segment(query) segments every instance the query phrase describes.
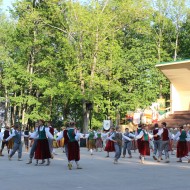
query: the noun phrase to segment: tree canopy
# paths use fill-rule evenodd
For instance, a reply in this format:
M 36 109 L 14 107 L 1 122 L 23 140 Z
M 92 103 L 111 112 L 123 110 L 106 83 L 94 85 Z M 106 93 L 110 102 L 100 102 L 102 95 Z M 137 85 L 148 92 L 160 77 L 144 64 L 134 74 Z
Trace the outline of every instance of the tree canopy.
M 169 98 L 169 81 L 155 68 L 155 64 L 162 62 L 188 58 L 190 43 L 188 39 L 190 27 L 188 0 L 172 0 L 168 1 L 158 0 L 153 1 L 147 0 L 103 0 L 99 1 L 95 0 L 82 1 L 72 0 L 21 0 L 13 4 L 13 8 L 10 12 L 10 19 L 1 12 L 0 39 L 0 71 L 1 98 L 6 104 L 6 118 L 7 120 L 8 107 L 11 106 L 11 120 L 13 124 L 17 118 L 24 124 L 31 123 L 39 119 L 52 120 L 55 125 L 61 125 L 62 121 L 75 120 L 85 132 L 89 126 L 89 103 L 93 105 L 92 127 L 101 127 L 103 120 L 112 118 L 115 122 L 118 111 L 123 117 L 128 110 L 147 107 L 159 97 Z

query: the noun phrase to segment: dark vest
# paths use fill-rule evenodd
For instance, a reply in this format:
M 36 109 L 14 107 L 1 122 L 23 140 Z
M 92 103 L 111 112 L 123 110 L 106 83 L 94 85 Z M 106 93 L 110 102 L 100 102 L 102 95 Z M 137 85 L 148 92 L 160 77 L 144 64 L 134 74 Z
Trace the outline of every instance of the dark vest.
M 156 135 L 158 133 L 159 129 L 154 129 L 153 131 L 153 135 Z M 162 138 L 158 135 L 157 137 L 154 137 L 154 140 L 160 140 Z
M 47 139 L 45 130 L 45 126 L 43 126 L 43 130 L 41 132 L 40 130 L 40 126 L 38 129 L 39 138 L 37 138 L 42 140 L 43 139 Z
M 129 137 L 130 139 L 129 134 L 131 133 L 127 132 L 129 133 L 124 133 L 124 136 Z M 124 139 L 124 143 L 125 141 L 126 143 L 131 141 Z
M 3 139 L 7 139 L 10 135 L 9 136 L 9 131 L 7 130 L 4 131 L 4 135 Z
M 168 129 L 164 128 L 163 127 L 162 140 L 162 141 L 166 141 L 169 140 L 169 136 L 168 138 L 169 134 Z
M 144 141 L 149 141 L 149 137 L 148 133 L 145 133 L 144 129 L 143 131 L 143 135 L 141 140 Z
M 76 140 L 75 139 L 75 135 L 76 137 L 74 129 L 69 129 L 67 132 L 69 142 L 75 142 Z
M 54 128 L 53 127 L 49 127 L 50 134 L 51 133 L 54 137 Z
M 122 146 L 122 133 L 115 133 L 115 137 L 114 140 L 117 141 L 118 145 L 121 146 Z
M 179 137 L 179 141 L 181 141 L 185 142 L 187 137 L 186 131 L 182 130 L 184 131 L 181 131 L 181 135 Z
M 22 137 L 21 133 L 22 135 L 21 131 L 16 131 L 15 129 L 15 136 L 13 137 L 14 141 L 14 143 L 20 144 L 21 142 L 21 135 Z
M 29 135 L 29 131 L 27 130 L 25 131 L 24 132 L 25 135 Z
M 69 139 L 67 134 L 68 130 L 64 130 L 63 134 L 64 140 L 64 144 L 68 144 Z

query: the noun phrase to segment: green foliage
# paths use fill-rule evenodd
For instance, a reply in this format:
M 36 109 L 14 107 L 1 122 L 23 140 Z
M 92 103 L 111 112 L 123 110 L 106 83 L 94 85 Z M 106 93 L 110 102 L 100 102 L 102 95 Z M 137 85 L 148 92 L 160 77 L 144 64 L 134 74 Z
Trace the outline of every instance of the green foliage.
M 93 113 L 92 126 L 101 128 L 103 120 L 109 118 L 116 119 L 118 110 L 123 118 L 127 110 L 134 110 L 138 108 L 145 108 L 161 96 L 169 98 L 169 81 L 155 68 L 155 64 L 162 61 L 168 61 L 173 60 L 176 38 L 176 23 L 174 18 L 176 6 L 161 0 L 154 1 L 154 5 L 151 5 L 150 1 L 146 0 L 132 1 L 134 0 L 121 0 L 101 1 L 91 0 L 87 2 L 50 0 L 33 3 L 31 1 L 23 0 L 15 3 L 14 8 L 11 12 L 12 21 L 8 21 L 4 16 L 1 20 L 0 33 L 1 95 L 8 94 L 11 104 L 15 108 L 14 117 L 18 115 L 22 118 L 22 122 L 27 123 L 28 120 L 35 121 L 41 118 L 47 120 L 52 120 L 59 125 L 63 121 L 74 120 L 83 128 L 85 127 L 83 123 L 85 117 L 87 117 L 87 111 L 83 102 L 93 102 Z M 181 19 L 179 42 L 179 47 L 177 47 L 181 59 L 188 57 L 189 41 L 184 37 L 188 35 L 189 27 L 189 19 Z M 173 8 L 169 17 L 167 13 L 170 10 L 168 7 Z

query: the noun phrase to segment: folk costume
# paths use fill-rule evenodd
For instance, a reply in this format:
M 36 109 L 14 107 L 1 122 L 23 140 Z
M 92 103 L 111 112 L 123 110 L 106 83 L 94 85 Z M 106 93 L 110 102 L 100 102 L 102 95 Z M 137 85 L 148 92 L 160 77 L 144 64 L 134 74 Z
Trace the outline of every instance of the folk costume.
M 137 139 L 137 146 L 139 153 L 140 154 L 142 147 L 142 143 L 141 139 Z M 136 131 L 135 136 L 139 135 L 142 130 L 143 129 L 139 126 L 137 130 Z M 139 157 L 141 160 L 141 155 Z
M 54 139 L 48 138 L 49 147 L 51 156 L 52 160 L 53 158 L 53 145 Z M 54 138 L 54 128 L 50 125 L 51 126 L 47 126 L 49 127 L 49 131 Z
M 153 156 L 154 160 L 157 160 L 157 157 L 156 156 L 158 151 L 159 158 L 162 154 L 161 148 L 162 144 L 161 137 L 159 135 L 157 136 L 156 136 L 152 139 L 154 139 L 153 144 L 154 142 L 154 149 Z M 156 127 L 153 131 L 153 135 L 154 135 L 158 134 L 159 129 Z
M 67 132 L 68 138 L 69 139 L 68 142 L 68 163 L 69 161 L 68 166 L 69 170 L 73 169 L 72 168 L 72 163 L 74 160 L 77 166 L 77 169 L 83 169 L 79 166 L 80 154 L 80 150 L 78 140 L 79 142 L 81 134 L 80 133 L 76 133 L 75 129 L 71 127 L 72 128 L 69 128 Z
M 47 137 L 53 139 L 53 137 L 51 133 L 49 132 L 49 128 L 42 125 L 43 126 L 39 126 L 37 132 L 35 132 L 35 136 L 37 136 L 38 137 L 37 142 L 34 158 L 36 159 L 36 165 L 38 165 L 38 160 L 42 160 L 42 164 L 44 163 L 44 159 L 47 159 L 47 164 L 45 165 L 50 165 L 50 160 L 49 160 L 51 157 L 50 148 L 49 150 L 49 145 Z
M 190 138 L 190 135 L 183 129 L 182 129 L 175 135 L 174 140 L 175 140 L 179 141 L 177 143 L 177 153 L 176 157 L 180 159 L 176 162 L 182 162 L 182 158 L 184 157 L 188 159 L 188 163 L 190 163 L 190 160 L 188 156 L 188 151 L 187 138 Z
M 61 131 L 56 139 L 58 141 L 64 139 L 64 146 L 67 159 L 68 159 L 68 141 L 69 143 L 68 130 L 66 129 L 63 131 Z
M 93 155 L 93 149 L 95 149 L 96 148 L 95 143 L 95 138 L 96 140 L 95 133 L 94 131 L 90 131 L 90 133 L 86 135 L 85 134 L 85 138 L 89 139 L 88 140 L 88 146 L 90 147 L 88 147 L 90 151 L 91 155 Z
M 96 148 L 96 150 L 97 152 L 99 147 L 101 152 L 102 151 L 102 147 L 103 145 L 102 140 L 102 136 L 101 132 L 97 132 L 95 135 L 96 143 L 95 141 Z
M 149 133 L 148 132 L 146 129 L 143 129 L 135 138 L 140 140 L 141 141 L 140 144 L 141 148 L 139 150 L 141 161 L 142 164 L 144 164 L 144 160 L 145 156 L 150 156 L 150 151 L 149 142 L 152 137 L 153 139 L 153 135 Z
M 158 162 L 160 162 L 162 154 L 162 151 L 164 151 L 165 155 L 165 160 L 166 158 L 165 162 L 168 163 L 170 162 L 169 157 L 169 149 L 170 139 L 174 138 L 173 137 L 169 131 L 166 127 L 166 124 L 163 128 L 159 129 L 158 134 L 161 138 L 161 150 L 158 160 Z
M 3 153 L 2 153 L 5 146 L 6 145 L 8 152 L 9 155 L 9 150 L 8 143 L 10 142 L 6 141 L 3 141 L 3 140 L 7 139 L 10 135 L 9 129 L 7 127 L 3 133 L 2 132 L 2 142 L 1 145 L 0 156 L 4 156 Z
M 8 143 L 8 150 L 9 154 L 10 154 L 13 148 L 14 144 L 14 139 L 13 138 L 9 140 Z M 9 134 L 10 132 L 10 135 L 14 134 L 14 128 L 13 127 L 11 128 Z
M 123 135 L 120 131 L 117 131 L 113 133 L 109 138 L 110 140 L 114 142 L 115 154 L 114 164 L 117 164 L 119 159 L 121 155 L 122 149 L 122 139 L 124 139 L 129 141 L 133 140 L 128 137 Z
M 15 129 L 10 136 L 6 139 L 3 141 L 8 141 L 12 139 L 13 139 L 14 144 L 13 147 L 12 151 L 11 151 L 10 155 L 8 155 L 9 160 L 11 160 L 12 156 L 14 155 L 17 150 L 18 152 L 18 161 L 23 161 L 21 160 L 22 154 L 22 136 L 25 136 L 24 133 L 20 132 L 22 131 L 17 129 L 20 127 L 16 126 Z
M 108 138 L 110 138 L 110 136 L 115 132 L 111 131 L 108 133 L 107 143 L 106 144 L 105 151 L 107 151 L 107 156 L 105 157 L 109 157 L 109 152 L 115 152 L 114 142 Z
M 32 158 L 33 160 L 34 155 L 37 145 L 38 136 L 36 134 L 38 131 L 38 125 L 36 122 L 36 125 L 34 133 L 30 133 L 29 140 L 30 138 L 33 142 L 31 146 L 29 157 L 29 161 L 25 164 L 31 164 L 32 162 Z
M 25 135 L 24 139 L 25 149 L 27 153 L 29 149 L 29 134 L 30 136 L 29 131 L 27 127 L 25 131 L 24 130 L 24 135 Z
M 129 158 L 132 158 L 132 152 L 131 154 L 132 145 L 132 141 L 131 140 L 124 139 L 123 142 L 123 159 L 126 155 L 126 149 L 128 152 Z M 129 138 L 130 139 L 130 138 L 134 138 L 136 136 L 131 133 L 127 131 L 123 134 L 123 135 Z

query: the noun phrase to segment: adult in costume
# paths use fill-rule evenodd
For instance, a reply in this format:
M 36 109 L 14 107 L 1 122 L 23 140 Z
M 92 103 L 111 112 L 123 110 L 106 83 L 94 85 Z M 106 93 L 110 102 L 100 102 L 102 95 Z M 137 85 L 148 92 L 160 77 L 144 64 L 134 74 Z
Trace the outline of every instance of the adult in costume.
M 169 153 L 170 139 L 172 139 L 173 138 L 171 134 L 167 128 L 166 127 L 167 124 L 164 122 L 162 122 L 161 127 L 158 132 L 158 134 L 161 138 L 162 141 L 161 146 L 161 152 L 164 151 L 165 155 L 165 160 L 166 158 L 165 162 L 168 163 L 170 162 L 169 157 Z M 159 163 L 161 159 L 161 155 L 159 155 L 158 161 Z
M 188 163 L 190 163 L 190 158 L 189 160 L 188 152 L 187 139 L 189 139 L 190 137 L 186 128 L 184 130 L 183 125 L 181 128 L 180 126 L 180 131 L 178 131 L 174 138 L 174 140 L 175 140 L 179 141 L 177 143 L 177 153 L 176 157 L 180 159 L 176 162 L 182 162 L 182 158 L 184 157 L 188 159 Z
M 47 137 L 53 139 L 53 137 L 51 133 L 49 132 L 49 128 L 44 126 L 44 122 L 43 120 L 39 120 L 39 126 L 37 132 L 35 132 L 35 136 L 38 137 L 37 143 L 37 147 L 36 148 L 34 157 L 36 160 L 36 165 L 38 165 L 38 160 L 42 160 L 42 161 L 41 165 L 42 164 L 46 162 L 43 160 L 47 159 L 47 164 L 46 164 L 47 166 L 50 165 L 50 161 L 51 155 L 49 147 L 49 145 Z
M 107 156 L 105 157 L 109 157 L 109 153 L 111 152 L 115 152 L 114 143 L 113 141 L 108 138 L 114 133 L 115 129 L 113 127 L 109 130 L 111 131 L 108 133 L 107 143 L 106 144 L 105 151 L 107 152 Z
M 76 164 L 77 165 L 77 169 L 82 169 L 79 164 L 80 156 L 80 150 L 78 141 L 80 140 L 80 135 L 81 137 L 80 132 L 78 135 L 77 132 L 75 129 L 75 122 L 71 122 L 70 125 L 70 126 L 67 133 L 69 141 L 68 139 L 68 163 L 69 161 L 68 166 L 69 170 L 73 169 L 72 168 L 72 164 L 74 160 Z
M 141 148 L 139 150 L 140 155 L 141 163 L 144 164 L 144 160 L 145 156 L 150 156 L 150 149 L 149 144 L 150 138 L 153 138 L 154 136 L 152 134 L 148 133 L 148 126 L 144 125 L 142 130 L 141 131 L 135 138 L 141 140 L 141 146 L 140 144 Z

